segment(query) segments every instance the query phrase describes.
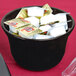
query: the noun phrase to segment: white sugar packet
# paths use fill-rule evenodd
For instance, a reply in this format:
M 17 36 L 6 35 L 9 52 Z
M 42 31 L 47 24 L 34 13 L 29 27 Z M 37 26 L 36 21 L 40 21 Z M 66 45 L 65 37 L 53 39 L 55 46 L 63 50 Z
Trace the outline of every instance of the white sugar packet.
M 30 17 L 23 19 L 26 20 L 30 22 L 32 24 L 37 27 L 39 27 L 39 19 L 35 17 Z
M 39 29 L 43 31 L 41 32 L 49 31 L 52 27 L 50 25 L 46 25 L 44 26 L 40 26 Z
M 44 14 L 44 9 L 39 7 L 29 7 L 31 8 L 27 8 L 28 14 L 28 16 L 43 16 Z
M 67 18 L 66 13 L 60 13 L 55 15 L 51 14 L 50 14 L 46 16 L 41 17 L 40 21 L 41 25 L 51 23 L 57 21 L 59 21 L 59 23 L 63 23 L 65 27 L 66 31 L 68 29 Z
M 64 26 L 60 26 L 58 27 L 53 27 L 53 28 L 49 30 L 50 35 L 54 37 L 60 36 L 65 34 L 66 32 L 65 27 Z
M 33 38 L 36 39 L 47 39 L 54 38 L 52 36 L 48 35 L 44 35 L 36 34 L 36 36 L 35 34 Z

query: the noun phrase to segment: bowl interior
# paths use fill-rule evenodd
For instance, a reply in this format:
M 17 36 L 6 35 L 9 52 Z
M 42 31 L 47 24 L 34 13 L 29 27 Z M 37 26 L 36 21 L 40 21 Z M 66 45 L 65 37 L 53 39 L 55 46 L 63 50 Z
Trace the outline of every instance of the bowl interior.
M 17 8 L 19 9 L 16 9 L 12 11 L 5 15 L 3 19 L 2 20 L 2 26 L 5 31 L 12 35 L 9 31 L 9 27 L 5 24 L 3 23 L 6 21 L 12 19 L 14 19 L 21 9 L 22 8 Z M 73 30 L 75 24 L 73 19 L 68 13 L 67 18 L 67 20 L 73 20 L 70 22 L 68 22 L 68 29 L 66 34 L 71 31 Z M 53 14 L 61 13 L 65 12 L 65 11 L 52 7 L 53 11 Z M 21 39 L 25 39 L 20 37 L 15 36 L 16 37 Z M 40 5 L 39 7 L 41 7 Z

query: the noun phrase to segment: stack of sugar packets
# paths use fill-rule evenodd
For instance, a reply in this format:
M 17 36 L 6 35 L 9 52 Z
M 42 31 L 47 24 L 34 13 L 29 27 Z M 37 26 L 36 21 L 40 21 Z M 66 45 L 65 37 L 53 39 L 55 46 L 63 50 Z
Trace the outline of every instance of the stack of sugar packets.
M 9 26 L 9 32 L 13 34 L 14 35 L 19 36 L 24 38 L 35 39 L 47 39 L 59 36 L 64 35 L 68 29 L 68 24 L 66 23 L 70 21 L 67 21 L 67 16 L 65 16 L 69 13 L 61 13 L 53 14 L 53 9 L 47 4 L 46 4 L 42 7 L 35 6 L 31 7 L 28 7 L 22 8 L 18 14 L 15 18 L 16 19 L 12 19 L 4 22 L 5 24 Z

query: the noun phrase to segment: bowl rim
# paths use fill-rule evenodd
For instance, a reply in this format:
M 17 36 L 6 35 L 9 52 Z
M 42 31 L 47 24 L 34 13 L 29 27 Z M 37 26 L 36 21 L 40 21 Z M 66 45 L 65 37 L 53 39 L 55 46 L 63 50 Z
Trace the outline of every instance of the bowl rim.
M 34 6 L 25 6 L 27 7 L 23 7 L 15 9 L 9 12 L 3 17 L 1 21 L 1 25 L 4 31 L 6 31 L 6 32 L 14 37 L 22 40 L 27 40 L 25 39 L 30 40 L 39 41 L 43 41 L 54 40 L 63 36 L 64 36 L 69 33 L 73 30 L 75 26 L 75 22 L 72 16 L 70 15 L 68 13 L 68 16 L 70 16 L 72 21 L 72 26 L 69 31 L 68 29 L 68 32 L 67 32 L 63 35 L 51 38 L 47 39 L 32 39 L 19 37 L 10 33 L 5 27 L 4 24 L 4 20 L 8 15 L 17 10 L 24 8 L 31 7 L 36 7 Z M 60 10 L 58 11 L 66 12 L 62 10 L 54 7 L 50 7 L 53 9 Z M 43 7 L 41 6 L 36 6 L 39 7 Z

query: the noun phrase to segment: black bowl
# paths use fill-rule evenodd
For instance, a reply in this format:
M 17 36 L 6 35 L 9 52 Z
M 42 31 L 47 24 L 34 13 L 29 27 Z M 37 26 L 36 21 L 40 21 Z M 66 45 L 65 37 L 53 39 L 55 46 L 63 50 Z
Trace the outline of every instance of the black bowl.
M 3 23 L 6 21 L 14 18 L 15 18 L 18 13 L 19 12 L 21 8 L 14 10 L 10 12 L 4 16 L 1 22 L 1 25 L 5 33 L 7 34 L 10 45 L 12 55 L 17 63 L 21 66 L 25 68 L 30 70 L 39 71 L 49 69 L 53 67 L 59 63 L 64 55 L 65 51 L 66 44 L 68 37 L 74 28 L 75 24 L 73 18 L 69 15 L 67 15 L 67 19 L 69 20 L 73 20 L 72 21 L 68 23 L 69 30 L 68 28 L 67 33 L 61 36 L 55 37 L 56 38 L 42 40 L 41 38 L 41 40 L 31 39 L 24 38 L 18 37 L 14 35 L 12 35 L 9 31 L 9 27 Z M 59 9 L 55 8 L 52 7 L 52 9 L 55 11 L 53 12 L 54 14 L 58 13 L 62 13 L 65 12 Z

